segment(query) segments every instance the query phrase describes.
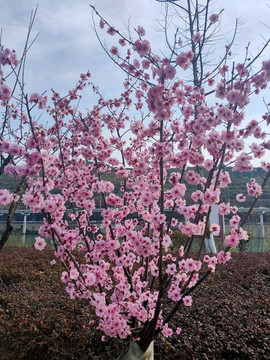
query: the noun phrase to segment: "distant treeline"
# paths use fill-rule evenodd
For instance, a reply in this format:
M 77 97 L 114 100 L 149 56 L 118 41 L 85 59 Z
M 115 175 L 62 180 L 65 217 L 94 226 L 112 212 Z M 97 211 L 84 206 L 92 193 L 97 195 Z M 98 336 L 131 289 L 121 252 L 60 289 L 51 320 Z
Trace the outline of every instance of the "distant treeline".
M 225 202 L 230 201 L 232 205 L 235 205 L 247 207 L 250 205 L 253 199 L 247 196 L 247 199 L 245 203 L 237 203 L 236 199 L 236 195 L 239 193 L 247 194 L 246 183 L 250 182 L 250 178 L 255 178 L 258 183 L 261 184 L 266 173 L 262 168 L 258 167 L 251 172 L 233 172 L 231 167 L 225 170 L 229 172 L 232 182 L 228 187 L 222 190 L 221 195 L 221 201 Z M 115 186 L 115 193 L 120 196 L 122 195 L 121 188 L 122 184 L 121 183 L 123 179 L 117 177 L 114 173 L 112 168 L 110 173 L 102 174 L 102 179 L 111 181 Z M 0 177 L 0 189 L 6 188 L 11 191 L 15 189 L 18 184 L 18 180 L 15 176 L 12 178 L 5 174 Z M 266 184 L 266 185 L 260 198 L 256 203 L 256 207 L 270 207 L 270 183 Z M 192 186 L 187 184 L 186 183 L 188 196 L 186 197 L 187 201 L 190 197 L 191 193 L 196 190 L 196 186 Z M 94 196 L 97 207 L 103 207 L 101 196 L 98 194 Z M 168 189 L 172 186 L 168 181 L 164 187 Z M 169 172 L 179 172 L 179 169 L 170 169 Z M 207 176 L 207 171 L 203 169 L 203 175 Z M 23 207 L 22 203 L 20 207 Z M 1 208 L 7 208 L 6 206 Z M 57 192 L 57 189 L 54 191 Z

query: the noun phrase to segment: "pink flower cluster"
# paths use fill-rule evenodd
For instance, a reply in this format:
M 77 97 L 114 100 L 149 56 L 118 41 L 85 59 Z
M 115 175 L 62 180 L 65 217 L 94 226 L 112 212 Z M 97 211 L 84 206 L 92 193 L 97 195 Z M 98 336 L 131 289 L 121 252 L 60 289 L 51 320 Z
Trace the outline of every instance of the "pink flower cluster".
M 248 240 L 248 236 L 247 232 L 240 227 L 236 227 L 231 229 L 231 234 L 226 236 L 225 239 L 225 244 L 233 248 L 237 247 L 241 239 L 242 240 Z
M 1 191 L 0 189 L 0 204 L 5 205 L 7 205 L 14 201 L 16 201 L 18 200 L 18 196 L 15 196 L 12 194 L 6 189 L 2 189 Z
M 247 183 L 246 185 L 247 187 L 248 195 L 252 196 L 253 197 L 259 197 L 262 193 L 262 187 L 257 183 L 256 183 L 255 179 L 251 179 L 251 184 Z
M 221 200 L 222 192 L 231 182 L 226 166 L 233 166 L 233 171 L 251 171 L 253 158 L 262 158 L 270 149 L 262 123 L 269 124 L 269 117 L 266 113 L 262 119 L 246 122 L 244 110 L 250 99 L 264 89 L 270 78 L 269 61 L 264 61 L 260 72 L 253 76 L 243 64 L 236 64 L 234 82 L 227 82 L 230 66 L 224 63 L 216 71 L 221 79 L 216 86 L 214 104 L 208 105 L 203 86 L 194 86 L 179 79 L 181 70 L 187 70 L 196 59 L 192 50 L 179 53 L 177 44 L 170 56 L 163 58 L 153 55 L 150 42 L 143 39 L 145 31 L 141 26 L 136 29 L 137 41 L 131 42 L 101 18 L 100 29 L 106 28 L 108 35 L 117 35 L 118 48 L 115 43 L 109 50 L 115 60 L 128 73 L 120 97 L 106 100 L 101 96 L 97 87 L 89 81 L 90 73 L 81 74 L 77 85 L 64 96 L 54 92 L 48 107 L 46 97 L 34 93 L 29 97 L 30 114 L 35 105 L 53 119 L 48 129 L 34 122 L 30 116 L 22 116 L 23 128 L 29 126 L 29 134 L 25 140 L 11 141 L 5 132 L 0 141 L 0 153 L 8 163 L 4 168 L 5 174 L 27 178 L 27 189 L 22 196 L 22 202 L 34 212 L 43 212 L 45 217 L 34 246 L 39 251 L 46 247 L 46 238 L 53 239 L 55 246 L 55 258 L 65 263 L 66 269 L 60 277 L 71 299 L 85 299 L 94 309 L 97 327 L 108 336 L 133 337 L 139 329 L 161 332 L 166 338 L 173 334 L 166 317 L 170 306 L 191 306 L 193 299 L 190 294 L 198 285 L 205 270 L 209 273 L 230 260 L 230 252 L 226 249 L 213 256 L 206 255 L 202 262 L 199 255 L 193 258 L 190 251 L 194 238 L 205 235 L 212 207 L 217 206 L 219 216 L 231 215 L 230 232 L 224 241 L 232 249 L 249 236 L 243 228 L 237 207 Z M 10 103 L 11 90 L 2 82 L 0 88 L 0 98 L 8 116 L 19 117 L 16 105 Z M 99 99 L 89 110 L 76 108 L 87 85 Z M 253 178 L 247 186 L 247 195 L 257 197 L 262 193 L 262 188 Z M 6 205 L 19 198 L 5 189 L 0 191 L 0 204 Z M 174 232 L 179 230 L 186 240 L 185 246 L 175 249 Z M 1 65 L 16 65 L 12 54 L 7 52 L 0 57 Z M 191 43 L 200 47 L 204 34 L 194 33 Z M 219 20 L 219 14 L 212 14 L 209 19 L 208 29 Z M 210 224 L 209 231 L 215 234 L 221 233 L 219 224 Z M 245 151 L 245 141 L 250 137 L 254 138 L 251 143 L 249 155 Z M 245 202 L 246 196 L 239 193 L 236 197 L 238 202 Z M 267 172 L 270 168 L 269 163 L 261 164 Z M 126 57 L 119 54 L 126 50 Z M 169 305 L 164 313 L 164 304 Z
M 177 65 L 184 69 L 184 70 L 188 69 L 191 64 L 191 60 L 192 60 L 194 55 L 192 51 L 186 52 L 188 53 L 183 52 L 179 55 L 177 57 L 175 60 L 176 64 Z
M 46 242 L 43 238 L 39 237 L 36 237 L 34 246 L 36 250 L 40 250 L 39 251 L 43 250 L 46 246 Z
M 134 44 L 135 48 L 135 50 L 139 53 L 140 57 L 142 57 L 147 56 L 151 54 L 151 49 L 149 41 L 145 40 L 136 40 Z
M 218 255 L 210 257 L 209 255 L 205 255 L 203 261 L 208 264 L 208 269 L 212 271 L 210 272 L 214 272 L 217 265 L 218 264 L 224 264 L 229 261 L 231 260 L 231 254 L 230 252 L 226 252 L 222 251 L 218 253 L 216 254 Z
M 7 106 L 8 103 L 11 97 L 11 90 L 8 86 L 4 85 L 0 85 L 0 100 L 2 100 L 1 105 L 3 106 Z
M 212 14 L 209 18 L 211 24 L 212 24 L 216 23 L 219 19 L 219 15 L 217 14 Z
M 29 103 L 34 103 L 38 104 L 39 109 L 44 109 L 46 108 L 47 96 L 43 97 L 41 96 L 37 93 L 33 93 L 30 97 L 29 101 L 31 102 Z
M 151 87 L 147 93 L 147 97 L 146 102 L 150 111 L 154 113 L 155 113 L 155 118 L 161 120 L 170 118 L 170 108 L 169 104 L 165 102 L 163 95 L 164 87 L 162 86 L 153 86 L 155 87 Z
M 18 62 L 15 50 L 12 50 L 12 51 L 7 48 L 3 49 L 1 49 L 0 56 L 0 64 L 4 66 L 8 65 L 12 65 L 17 68 Z

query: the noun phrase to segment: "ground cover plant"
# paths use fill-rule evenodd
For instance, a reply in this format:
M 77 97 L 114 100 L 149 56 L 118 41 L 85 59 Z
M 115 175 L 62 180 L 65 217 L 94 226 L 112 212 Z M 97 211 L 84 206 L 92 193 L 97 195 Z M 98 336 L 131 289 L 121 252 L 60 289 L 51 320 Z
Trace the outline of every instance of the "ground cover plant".
M 89 323 L 89 319 L 98 320 L 86 301 L 74 301 L 67 298 L 63 291 L 63 284 L 58 282 L 62 270 L 60 265 L 51 265 L 52 250 L 46 250 L 37 257 L 35 248 L 6 247 L 0 254 L 1 271 L 0 276 L 0 360 L 60 359 L 105 360 L 116 357 L 119 349 L 123 348 L 124 342 L 116 337 L 102 342 L 102 333 Z M 174 334 L 170 340 L 160 336 L 155 343 L 155 360 L 168 359 L 210 359 L 243 359 L 250 360 L 268 359 L 270 354 L 269 323 L 270 274 L 269 270 L 270 260 L 270 253 L 234 253 L 232 261 L 225 267 L 219 268 L 209 281 L 203 283 L 202 288 L 198 288 L 193 306 L 182 310 L 173 319 L 174 324 L 182 328 L 181 335 Z
M 105 344 L 118 336 L 126 345 L 117 359 L 145 359 L 154 359 L 154 340 L 162 335 L 166 341 L 181 334 L 182 328 L 175 319 L 193 305 L 193 292 L 220 266 L 227 269 L 231 256 L 230 249 L 237 247 L 240 241 L 249 239 L 243 227 L 270 176 L 270 163 L 262 160 L 261 165 L 265 172 L 260 184 L 253 177 L 246 185 L 246 194 L 237 194 L 236 199 L 239 204 L 244 203 L 247 196 L 252 199 L 249 212 L 242 219 L 237 213 L 238 207 L 221 201 L 220 192 L 232 182 L 226 167 L 232 166 L 235 171 L 251 171 L 253 158 L 259 159 L 268 153 L 270 148 L 267 130 L 270 120 L 267 104 L 259 120 L 246 121 L 245 107 L 269 87 L 270 73 L 270 60 L 263 60 L 255 74 L 252 66 L 269 43 L 251 60 L 246 47 L 241 63 L 234 63 L 231 49 L 234 39 L 227 43 L 217 65 L 209 64 L 208 56 L 218 29 L 221 13 L 210 13 L 210 0 L 201 4 L 187 0 L 185 7 L 173 1 L 163 1 L 167 5 L 178 6 L 183 12 L 184 28 L 176 28 L 171 42 L 167 40 L 168 56 L 155 54 L 143 28 L 139 24 L 134 33 L 135 41 L 115 29 L 92 5 L 95 33 L 100 40 L 99 30 L 112 39 L 112 47 L 104 49 L 111 58 L 126 74 L 122 92 L 118 98 L 105 100 L 92 80 L 90 72 L 81 75 L 77 85 L 64 96 L 53 90 L 51 98 L 35 93 L 28 96 L 24 91 L 20 65 L 25 59 L 17 60 L 16 53 L 2 46 L 0 61 L 5 72 L 1 70 L 0 98 L 3 109 L 3 120 L 0 148 L 2 159 L 2 170 L 10 176 L 16 175 L 22 180 L 20 188 L 11 194 L 7 189 L 0 190 L 0 203 L 11 208 L 7 229 L 10 234 L 12 217 L 19 199 L 32 211 L 44 213 L 44 220 L 35 243 L 36 250 L 44 250 L 47 241 L 52 241 L 55 249 L 52 263 L 61 262 L 64 268 L 61 274 L 61 280 L 70 299 L 77 303 L 88 303 L 87 317 Z M 220 216 L 231 215 L 230 232 L 225 238 L 226 249 L 217 253 L 211 236 L 220 232 L 220 224 L 210 224 L 210 214 L 215 205 Z M 86 89 L 93 92 L 93 104 L 87 109 L 78 109 L 78 101 Z M 47 128 L 34 120 L 32 113 L 38 108 L 45 111 L 52 122 Z M 102 221 L 99 227 L 91 222 L 91 217 L 97 206 L 95 195 L 101 198 Z M 21 99 L 17 98 L 6 84 L 10 70 L 21 93 Z M 178 248 L 173 246 L 172 237 L 177 229 L 182 233 L 186 243 Z M 108 175 L 112 173 L 121 180 L 121 195 L 114 193 L 115 186 Z M 192 252 L 192 245 L 199 235 L 201 240 L 197 253 Z M 13 119 L 19 123 L 20 136 L 14 136 Z M 196 187 L 191 195 L 187 195 L 185 182 Z M 211 243 L 211 254 L 202 254 L 206 243 Z M 247 151 L 245 144 L 250 137 L 251 141 Z M 171 184 L 169 189 L 164 189 L 167 181 Z M 220 306 L 218 316 L 222 316 L 223 310 Z M 168 29 L 165 25 L 164 30 L 167 39 Z M 40 324 L 45 325 L 41 313 Z M 6 242 L 7 233 L 1 244 Z M 207 291 L 202 285 L 201 292 Z M 168 171 L 177 168 L 177 172 Z

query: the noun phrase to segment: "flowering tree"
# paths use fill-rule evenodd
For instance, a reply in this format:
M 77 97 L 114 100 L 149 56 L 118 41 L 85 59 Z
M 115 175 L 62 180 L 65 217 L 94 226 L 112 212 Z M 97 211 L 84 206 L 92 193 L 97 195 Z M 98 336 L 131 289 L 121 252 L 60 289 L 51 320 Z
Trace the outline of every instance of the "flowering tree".
M 21 165 L 20 161 L 22 157 L 30 156 L 26 144 L 26 140 L 30 130 L 28 125 L 27 116 L 27 105 L 30 114 L 34 107 L 30 108 L 28 100 L 25 93 L 25 65 L 27 54 L 35 39 L 30 42 L 30 36 L 36 14 L 35 10 L 31 15 L 26 39 L 22 55 L 18 59 L 16 52 L 5 47 L 0 43 L 0 97 L 1 113 L 0 136 L 0 154 L 1 158 L 0 169 L 0 178 L 5 173 L 12 177 L 17 177 L 15 190 L 10 192 L 8 189 L 0 189 L 0 204 L 8 208 L 8 213 L 5 231 L 1 234 L 0 243 L 0 251 L 9 239 L 13 229 L 12 221 L 20 199 L 27 187 L 27 176 L 29 172 L 26 167 Z M 45 108 L 40 106 L 38 108 Z
M 65 97 L 54 91 L 50 107 L 46 105 L 46 98 L 37 94 L 22 99 L 27 111 L 25 122 L 31 132 L 25 143 L 25 149 L 19 154 L 20 164 L 4 167 L 7 173 L 16 172 L 19 177 L 27 176 L 28 188 L 21 200 L 34 212 L 44 212 L 45 218 L 34 246 L 40 251 L 46 246 L 46 239 L 52 239 L 55 247 L 55 255 L 65 266 L 61 279 L 70 297 L 86 300 L 96 311 L 90 322 L 110 337 L 118 336 L 128 340 L 127 347 L 118 359 L 153 359 L 153 341 L 159 333 L 167 337 L 182 330 L 170 327 L 170 320 L 182 306 L 192 306 L 192 293 L 215 269 L 218 264 L 224 264 L 230 260 L 230 248 L 236 247 L 240 240 L 249 238 L 243 228 L 244 222 L 237 214 L 237 207 L 220 201 L 221 190 L 231 182 L 226 166 L 233 166 L 234 171 L 252 171 L 252 158 L 261 158 L 270 147 L 264 127 L 269 124 L 269 114 L 263 114 L 262 119 L 246 122 L 244 110 L 249 101 L 267 87 L 270 76 L 270 61 L 264 61 L 259 71 L 253 75 L 251 64 L 245 55 L 242 63 L 229 65 L 230 45 L 225 50 L 225 55 L 218 67 L 204 73 L 203 51 L 219 20 L 219 14 L 208 14 L 209 4 L 207 0 L 207 5 L 193 8 L 189 6 L 184 10 L 193 24 L 197 21 L 197 33 L 191 32 L 190 49 L 184 50 L 177 31 L 167 57 L 155 56 L 142 26 L 137 27 L 135 41 L 122 35 L 93 9 L 99 20 L 99 27 L 119 43 L 106 50 L 115 62 L 127 73 L 122 92 L 118 98 L 105 100 L 90 79 L 90 73 L 81 74 L 78 84 Z M 212 206 L 216 204 L 220 215 L 232 214 L 231 231 L 225 240 L 227 248 L 219 253 L 201 256 Z M 53 120 L 53 125 L 46 129 L 32 120 L 30 104 L 45 108 Z M 79 110 L 76 105 L 85 87 L 90 87 L 99 101 L 88 111 Z M 247 186 L 247 196 L 254 196 L 254 205 L 270 175 L 270 164 L 263 161 L 262 166 L 266 171 L 266 177 L 260 186 L 253 178 Z M 187 237 L 186 243 L 176 249 L 172 240 L 173 232 L 178 229 Z M 92 222 L 93 215 L 102 198 L 102 220 L 100 226 Z M 1 136 L 1 153 L 10 156 L 12 145 Z M 193 252 L 192 245 L 198 234 L 203 238 L 197 254 Z M 245 143 L 249 137 L 257 139 L 250 145 L 250 153 L 245 152 Z M 186 196 L 187 185 L 197 185 L 190 198 Z M 210 232 L 219 232 L 219 224 L 211 224 Z M 190 73 L 194 75 L 191 82 L 181 80 Z M 246 195 L 239 193 L 237 201 L 244 202 Z M 215 100 L 207 102 L 206 95 L 212 93 Z

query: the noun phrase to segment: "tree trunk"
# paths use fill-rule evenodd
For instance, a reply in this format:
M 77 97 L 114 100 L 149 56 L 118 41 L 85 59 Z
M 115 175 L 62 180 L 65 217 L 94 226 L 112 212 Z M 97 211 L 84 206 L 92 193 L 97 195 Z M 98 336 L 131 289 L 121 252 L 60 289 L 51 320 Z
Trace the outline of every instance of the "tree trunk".
M 127 346 L 120 355 L 117 359 L 118 360 L 154 360 L 154 341 L 151 342 L 147 350 L 143 353 L 140 348 L 138 344 L 132 340 L 131 340 Z

